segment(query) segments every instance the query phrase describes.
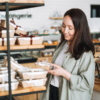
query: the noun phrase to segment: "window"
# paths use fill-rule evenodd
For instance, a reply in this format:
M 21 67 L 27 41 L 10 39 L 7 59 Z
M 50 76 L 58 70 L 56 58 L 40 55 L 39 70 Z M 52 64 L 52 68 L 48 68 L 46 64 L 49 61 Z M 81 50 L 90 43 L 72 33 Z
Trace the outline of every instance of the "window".
M 100 17 L 100 5 L 91 5 L 91 18 L 93 18 Z

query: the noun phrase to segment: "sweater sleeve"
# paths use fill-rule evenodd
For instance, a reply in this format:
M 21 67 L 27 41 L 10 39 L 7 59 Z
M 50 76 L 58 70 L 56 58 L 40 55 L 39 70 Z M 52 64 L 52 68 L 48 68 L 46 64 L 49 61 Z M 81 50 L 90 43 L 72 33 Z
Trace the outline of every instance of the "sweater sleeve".
M 90 53 L 91 52 L 87 53 L 84 53 L 81 59 L 79 66 L 79 74 L 77 75 L 71 74 L 70 83 L 70 87 L 71 89 L 75 89 L 81 91 L 90 91 L 90 93 L 92 89 L 93 90 L 94 83 L 94 79 L 95 65 L 94 58 L 92 52 Z

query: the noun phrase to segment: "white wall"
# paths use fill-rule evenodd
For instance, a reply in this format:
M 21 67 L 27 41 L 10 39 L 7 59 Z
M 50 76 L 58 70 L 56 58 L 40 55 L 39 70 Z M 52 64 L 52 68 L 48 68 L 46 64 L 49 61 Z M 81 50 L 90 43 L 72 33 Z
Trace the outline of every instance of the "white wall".
M 93 18 L 91 20 L 90 15 L 90 5 L 93 4 L 99 4 L 100 6 L 100 0 L 44 0 L 45 4 L 45 6 L 33 8 L 26 9 L 24 10 L 12 11 L 9 13 L 14 14 L 12 13 L 21 14 L 25 14 L 27 13 L 32 14 L 32 18 L 25 18 L 18 20 L 19 19 L 15 19 L 15 22 L 19 25 L 20 25 L 27 30 L 31 30 L 38 29 L 41 33 L 43 29 L 47 28 L 49 31 L 49 33 L 51 33 L 54 31 L 50 29 L 51 26 L 54 22 L 54 20 L 50 20 L 49 18 L 52 14 L 53 12 L 57 10 L 58 11 L 63 15 L 68 9 L 74 8 L 78 8 L 82 9 L 85 13 L 87 17 L 89 22 L 90 30 L 92 32 L 99 32 L 100 30 L 100 18 L 95 18 L 97 19 Z M 58 20 L 57 22 L 61 24 L 62 22 L 62 20 Z

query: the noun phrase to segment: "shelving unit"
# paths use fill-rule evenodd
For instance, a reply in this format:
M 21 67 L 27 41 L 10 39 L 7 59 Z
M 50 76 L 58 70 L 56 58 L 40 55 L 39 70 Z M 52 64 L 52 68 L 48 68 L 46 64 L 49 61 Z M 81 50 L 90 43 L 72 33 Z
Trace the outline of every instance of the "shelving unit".
M 0 3 L 0 11 L 6 11 L 6 19 L 7 35 L 7 48 L 6 46 L 2 47 L 0 47 L 0 51 L 7 51 L 8 63 L 8 70 L 9 76 L 8 74 L 9 86 L 9 91 L 5 92 L 0 92 L 0 96 L 5 96 L 9 95 L 9 100 L 12 100 L 12 95 L 16 96 L 21 95 L 25 95 L 35 93 L 39 93 L 44 92 L 46 91 L 46 87 L 44 86 L 39 87 L 27 88 L 23 89 L 23 88 L 19 86 L 17 90 L 12 91 L 11 88 L 11 84 L 10 69 L 10 50 L 11 52 L 18 51 L 24 51 L 22 50 L 27 51 L 39 50 L 44 49 L 44 45 L 36 45 L 32 46 L 34 45 L 28 46 L 10 46 L 9 43 L 9 11 L 22 9 L 35 7 L 44 6 L 44 3 L 12 3 L 6 2 L 4 3 Z
M 28 88 L 22 88 L 20 85 L 17 90 L 13 90 L 12 92 L 12 96 L 17 96 L 26 95 L 30 94 L 37 93 L 45 92 L 46 88 L 45 86 L 40 86 Z M 9 95 L 8 91 L 3 91 L 5 92 L 0 92 L 0 96 L 5 96 Z
M 44 45 L 24 45 L 26 46 L 22 45 L 24 46 L 15 45 L 14 46 L 10 46 L 10 50 L 11 52 L 22 51 L 30 51 L 39 50 L 43 50 L 44 49 Z M 7 50 L 7 46 L 1 46 L 0 49 L 0 51 L 6 51 Z

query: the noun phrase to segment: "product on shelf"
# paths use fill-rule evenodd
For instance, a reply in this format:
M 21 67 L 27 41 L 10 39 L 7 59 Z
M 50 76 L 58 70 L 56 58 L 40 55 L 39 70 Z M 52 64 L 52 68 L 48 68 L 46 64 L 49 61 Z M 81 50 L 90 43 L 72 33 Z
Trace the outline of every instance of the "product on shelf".
M 59 34 L 60 33 L 58 28 L 55 28 L 55 34 Z
M 46 45 L 58 45 L 59 44 L 58 41 L 44 41 L 43 44 Z
M 27 33 L 23 28 L 22 30 L 21 26 L 16 25 L 13 18 L 12 19 L 9 23 L 9 29 L 11 30 L 15 30 L 15 33 L 19 35 L 21 34 L 19 33 L 23 34 L 27 34 Z M 6 30 L 6 20 L 1 20 L 1 28 L 5 28 Z
M 44 0 L 0 0 L 0 2 L 4 2 L 17 3 L 44 3 Z
M 4 84 L 0 84 L 0 91 L 9 91 L 9 83 L 8 82 Z M 12 81 L 11 84 L 11 90 L 14 90 L 18 88 L 18 86 L 19 82 L 17 81 Z
M 47 80 L 47 78 L 42 79 L 30 80 L 31 81 L 20 79 L 22 78 L 17 77 L 18 80 L 20 85 L 24 88 L 26 88 L 36 86 L 41 86 L 45 85 L 45 84 Z
M 48 72 L 42 69 L 31 69 L 29 70 L 17 70 L 18 73 L 22 79 L 26 80 L 29 79 L 27 80 L 35 79 L 39 79 L 46 78 L 47 73 Z
M 100 46 L 98 45 L 96 45 L 95 48 L 95 52 L 100 52 Z
M 98 39 L 93 39 L 93 42 L 98 42 L 100 40 Z
M 23 38 L 25 37 L 21 37 L 19 38 L 18 39 L 18 44 L 21 45 L 31 45 L 38 44 L 42 44 L 43 40 L 43 37 L 35 37 L 29 38 L 31 37 L 27 37 Z
M 23 29 L 19 27 L 15 30 L 15 31 L 16 34 L 20 35 L 20 33 L 23 34 L 27 34 L 27 32 Z
M 40 55 L 44 57 L 52 57 L 53 55 L 54 49 L 49 49 L 51 50 L 46 50 L 40 51 Z
M 9 23 L 9 29 L 11 30 L 15 30 L 16 26 L 16 25 L 10 22 Z M 1 23 L 1 28 L 5 28 L 6 30 L 6 20 L 3 20 L 2 18 Z
M 48 45 L 48 42 L 45 42 L 42 44 L 47 45 Z
M 8 81 L 8 72 L 4 73 L 3 71 L 3 74 L 0 70 L 1 74 L 0 72 L 0 83 L 6 83 L 4 82 Z M 16 72 L 12 71 L 11 72 L 11 79 L 15 79 Z
M 45 42 L 42 44 L 46 45 L 50 45 L 48 44 L 52 45 L 52 41 L 50 40 L 48 41 L 43 41 Z
M 30 69 L 28 68 L 27 68 L 21 65 L 16 61 L 15 61 L 13 57 L 10 57 L 10 61 L 11 67 L 10 68 L 15 71 L 17 71 L 17 69 Z M 4 56 L 4 62 L 7 67 L 8 65 L 8 63 L 7 56 Z
M 59 44 L 58 41 L 53 41 L 54 46 L 55 45 L 58 45 Z
M 48 34 L 48 30 L 44 30 L 43 33 L 44 34 Z
M 3 38 L 7 38 L 7 30 L 1 30 L 0 33 L 0 37 Z M 9 30 L 9 37 L 12 38 L 14 37 L 14 34 L 15 30 Z
M 7 44 L 7 38 L 0 38 L 0 46 L 6 46 Z M 10 42 L 10 45 L 15 45 L 16 38 L 9 38 Z

